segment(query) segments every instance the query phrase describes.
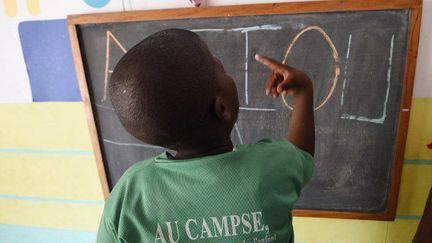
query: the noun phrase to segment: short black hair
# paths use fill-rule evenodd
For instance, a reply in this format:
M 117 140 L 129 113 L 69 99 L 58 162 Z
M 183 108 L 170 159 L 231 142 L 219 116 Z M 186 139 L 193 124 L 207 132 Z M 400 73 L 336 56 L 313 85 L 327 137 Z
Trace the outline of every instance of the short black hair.
M 112 104 L 121 122 L 129 133 L 146 143 L 175 149 L 180 148 L 183 141 L 207 129 L 212 116 L 211 110 L 217 87 L 216 82 L 215 61 L 207 46 L 197 34 L 190 31 L 179 29 L 168 29 L 152 34 L 133 47 L 123 56 L 116 66 L 112 74 L 109 86 L 109 92 Z

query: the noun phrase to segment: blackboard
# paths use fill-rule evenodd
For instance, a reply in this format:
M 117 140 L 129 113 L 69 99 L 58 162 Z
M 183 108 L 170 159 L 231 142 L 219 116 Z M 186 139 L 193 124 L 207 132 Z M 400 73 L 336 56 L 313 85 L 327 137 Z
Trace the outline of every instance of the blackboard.
M 98 142 L 110 188 L 112 188 L 126 169 L 136 162 L 163 153 L 163 148 L 145 144 L 128 134 L 120 123 L 112 108 L 107 90 L 110 74 L 121 56 L 131 47 L 147 36 L 162 29 L 173 28 L 187 29 L 196 32 L 205 40 L 214 55 L 222 61 L 228 74 L 236 81 L 240 103 L 240 114 L 232 133 L 232 139 L 235 144 L 253 143 L 263 138 L 285 138 L 291 114 L 290 98 L 274 100 L 264 95 L 265 80 L 269 72 L 252 58 L 258 53 L 283 61 L 292 66 L 303 70 L 313 79 L 314 89 L 316 136 L 315 169 L 312 179 L 303 192 L 295 207 L 301 212 L 342 212 L 342 217 L 354 217 L 348 215 L 382 215 L 376 218 L 389 219 L 389 208 L 394 197 L 394 183 L 398 186 L 400 174 L 401 144 L 401 116 L 410 110 L 403 107 L 403 99 L 411 99 L 411 94 L 406 92 L 407 59 L 412 8 L 384 9 L 297 13 L 259 14 L 244 16 L 210 16 L 203 18 L 182 17 L 147 20 L 128 20 L 87 23 L 74 26 L 85 74 L 86 85 L 85 90 L 89 95 L 93 121 L 97 132 Z

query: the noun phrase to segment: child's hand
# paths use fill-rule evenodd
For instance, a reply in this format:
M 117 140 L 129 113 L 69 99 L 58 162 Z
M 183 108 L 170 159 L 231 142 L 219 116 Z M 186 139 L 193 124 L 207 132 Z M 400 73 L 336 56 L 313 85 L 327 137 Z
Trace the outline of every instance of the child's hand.
M 255 57 L 257 61 L 268 67 L 272 70 L 272 73 L 267 80 L 266 87 L 266 94 L 271 95 L 275 98 L 281 94 L 286 95 L 290 92 L 294 92 L 293 107 L 293 111 L 288 129 L 287 139 L 296 146 L 308 152 L 312 155 L 314 154 L 315 141 L 314 120 L 313 93 L 312 81 L 309 78 L 305 73 L 299 70 L 283 64 L 279 62 L 263 56 L 256 55 Z
M 266 95 L 272 95 L 275 99 L 281 94 L 285 96 L 292 92 L 297 93 L 295 92 L 299 91 L 312 88 L 312 83 L 308 76 L 302 71 L 281 63 L 277 61 L 264 56 L 255 55 L 255 59 L 272 70 L 271 74 L 268 78 L 266 82 Z

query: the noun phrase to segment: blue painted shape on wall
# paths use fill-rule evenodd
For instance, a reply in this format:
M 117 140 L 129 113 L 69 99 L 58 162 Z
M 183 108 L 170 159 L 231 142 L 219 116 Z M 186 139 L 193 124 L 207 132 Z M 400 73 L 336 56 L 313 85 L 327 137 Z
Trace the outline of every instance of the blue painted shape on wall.
M 101 8 L 103 7 L 111 1 L 109 0 L 84 0 L 86 4 L 94 8 Z
M 33 101 L 81 101 L 81 98 L 76 77 L 67 27 L 67 22 L 64 18 L 59 20 L 28 21 L 19 23 L 19 32 L 22 49 L 26 65 L 31 87 L 33 97 Z
M 57 242 L 66 243 L 94 243 L 96 240 L 96 232 L 76 230 L 60 229 L 18 225 L 0 224 L 0 242 L 15 243 L 59 243 Z

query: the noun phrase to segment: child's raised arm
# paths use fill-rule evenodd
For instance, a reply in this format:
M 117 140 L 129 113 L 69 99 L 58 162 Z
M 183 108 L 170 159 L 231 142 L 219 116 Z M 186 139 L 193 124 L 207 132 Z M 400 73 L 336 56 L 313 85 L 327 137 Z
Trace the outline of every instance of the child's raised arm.
M 313 90 L 312 83 L 308 76 L 303 72 L 299 70 L 264 56 L 256 55 L 255 59 L 272 70 L 272 72 L 266 82 L 266 94 L 271 95 L 276 99 L 280 94 L 285 96 L 292 92 L 294 97 L 293 106 L 293 111 L 290 124 L 289 125 L 287 138 L 291 143 L 313 155 L 314 155 L 315 140 L 314 117 L 313 96 Z

